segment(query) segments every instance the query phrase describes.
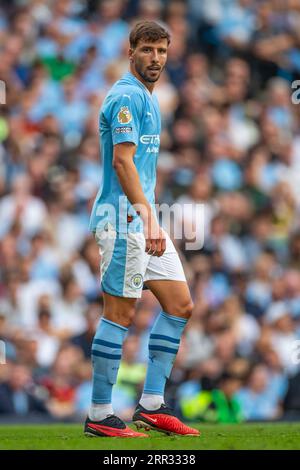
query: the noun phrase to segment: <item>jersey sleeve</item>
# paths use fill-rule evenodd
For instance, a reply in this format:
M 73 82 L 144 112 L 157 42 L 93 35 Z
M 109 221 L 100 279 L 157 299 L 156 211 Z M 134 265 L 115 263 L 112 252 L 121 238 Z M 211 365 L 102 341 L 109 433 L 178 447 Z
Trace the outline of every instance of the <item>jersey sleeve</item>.
M 113 145 L 126 142 L 131 142 L 138 146 L 139 139 L 140 127 L 142 116 L 142 97 L 137 93 L 128 94 L 124 93 L 119 95 L 114 99 L 112 104 L 110 121 Z

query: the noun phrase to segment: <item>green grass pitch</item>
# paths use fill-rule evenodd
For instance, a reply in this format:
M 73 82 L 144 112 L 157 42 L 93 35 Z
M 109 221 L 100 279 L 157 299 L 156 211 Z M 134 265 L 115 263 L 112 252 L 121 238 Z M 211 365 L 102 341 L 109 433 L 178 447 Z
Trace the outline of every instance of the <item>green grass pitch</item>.
M 196 425 L 202 432 L 200 437 L 167 436 L 153 431 L 149 433 L 150 438 L 133 439 L 129 438 L 89 438 L 82 435 L 82 426 L 65 424 L 35 425 L 5 425 L 0 426 L 0 450 L 153 450 L 225 450 L 232 450 L 257 449 L 263 450 L 300 449 L 300 423 L 263 423 L 261 424 L 219 425 Z

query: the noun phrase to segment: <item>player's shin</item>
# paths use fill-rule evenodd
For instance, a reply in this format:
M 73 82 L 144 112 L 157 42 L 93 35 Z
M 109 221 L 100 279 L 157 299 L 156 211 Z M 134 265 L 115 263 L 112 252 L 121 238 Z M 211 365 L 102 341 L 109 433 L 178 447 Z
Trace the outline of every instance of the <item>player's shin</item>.
M 147 372 L 143 394 L 141 398 L 140 403 L 143 407 L 149 410 L 158 409 L 163 402 L 164 391 L 167 378 L 169 377 L 179 348 L 180 339 L 186 324 L 187 320 L 183 318 L 176 317 L 162 312 L 157 319 L 150 334 L 149 345 L 149 356 Z
M 99 421 L 106 418 L 107 415 L 113 413 L 111 402 L 112 388 L 116 381 L 121 358 L 123 342 L 127 332 L 127 328 L 103 318 L 100 323 L 93 341 L 92 348 L 93 379 L 92 402 L 89 414 L 89 418 L 94 421 Z

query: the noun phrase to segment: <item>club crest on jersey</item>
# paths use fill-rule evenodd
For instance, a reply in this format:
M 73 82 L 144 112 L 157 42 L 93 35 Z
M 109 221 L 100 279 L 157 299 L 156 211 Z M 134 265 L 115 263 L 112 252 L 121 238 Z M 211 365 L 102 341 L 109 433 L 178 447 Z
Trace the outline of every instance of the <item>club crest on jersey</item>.
M 122 106 L 120 109 L 120 110 L 117 117 L 118 117 L 118 122 L 123 124 L 127 124 L 128 123 L 132 120 L 132 116 L 127 106 Z
M 142 286 L 143 282 L 143 278 L 141 274 L 136 274 L 132 277 L 131 281 L 134 288 L 138 289 Z

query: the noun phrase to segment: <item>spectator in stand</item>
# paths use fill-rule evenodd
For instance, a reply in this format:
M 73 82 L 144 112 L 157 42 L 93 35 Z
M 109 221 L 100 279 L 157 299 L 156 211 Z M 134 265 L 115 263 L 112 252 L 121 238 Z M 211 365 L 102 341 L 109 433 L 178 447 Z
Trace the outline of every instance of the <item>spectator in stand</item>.
M 0 383 L 0 415 L 6 414 L 9 415 L 15 415 L 24 416 L 36 413 L 47 414 L 48 412 L 46 405 L 35 393 L 30 368 L 21 364 L 9 363 L 4 367 L 8 367 L 8 377 L 4 382 Z

